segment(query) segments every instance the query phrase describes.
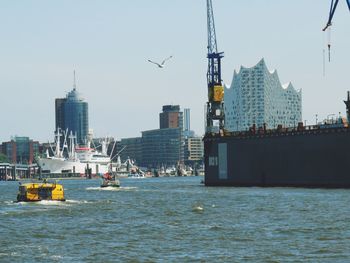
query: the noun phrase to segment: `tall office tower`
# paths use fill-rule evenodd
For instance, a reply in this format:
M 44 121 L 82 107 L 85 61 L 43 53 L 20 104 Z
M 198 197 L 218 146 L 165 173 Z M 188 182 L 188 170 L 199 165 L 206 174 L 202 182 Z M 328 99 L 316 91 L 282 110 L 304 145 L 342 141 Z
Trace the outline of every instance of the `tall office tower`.
M 56 132 L 58 128 L 64 130 L 68 130 L 68 134 L 72 131 L 73 134 L 77 134 L 77 142 L 80 144 L 86 144 L 86 141 L 89 130 L 88 117 L 88 103 L 84 101 L 84 100 L 77 91 L 74 83 L 74 89 L 69 92 L 65 98 L 60 98 L 55 100 L 56 120 Z
M 159 114 L 160 118 L 160 129 L 173 128 L 179 128 L 183 129 L 183 114 L 180 110 L 180 106 L 178 105 L 166 105 L 164 106 L 163 107 L 163 112 Z
M 69 92 L 67 96 L 67 100 L 64 107 L 64 112 L 65 128 L 72 132 L 77 134 L 77 142 L 80 144 L 86 144 L 86 141 L 89 130 L 88 119 L 88 103 L 84 101 L 78 92 L 77 92 L 75 88 L 70 92 Z
M 64 105 L 66 101 L 66 98 L 56 98 L 55 101 L 55 120 L 56 118 L 55 125 L 55 131 L 59 130 L 58 129 L 58 128 L 62 129 L 65 127 L 64 110 Z
M 296 126 L 298 122 L 302 121 L 302 101 L 301 90 L 296 91 L 290 82 L 281 86 L 281 84 L 276 70 L 270 72 L 262 58 L 258 64 L 250 68 L 241 67 L 238 73 L 234 72 L 232 83 L 230 88 L 225 88 L 224 98 L 225 120 L 225 129 L 232 131 L 237 131 L 246 130 L 254 124 L 258 127 L 263 127 L 265 122 L 267 128 L 275 128 L 280 124 L 285 127 L 292 127 Z

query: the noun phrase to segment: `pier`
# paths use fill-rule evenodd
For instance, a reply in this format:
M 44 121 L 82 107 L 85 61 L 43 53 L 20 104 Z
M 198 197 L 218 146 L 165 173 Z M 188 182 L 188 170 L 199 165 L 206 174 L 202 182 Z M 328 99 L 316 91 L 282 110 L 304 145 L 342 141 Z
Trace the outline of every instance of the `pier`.
M 27 165 L 25 164 L 16 164 L 4 163 L 0 163 L 0 180 L 7 181 L 14 181 L 20 179 L 32 178 L 33 175 L 38 172 L 39 168 L 36 164 Z

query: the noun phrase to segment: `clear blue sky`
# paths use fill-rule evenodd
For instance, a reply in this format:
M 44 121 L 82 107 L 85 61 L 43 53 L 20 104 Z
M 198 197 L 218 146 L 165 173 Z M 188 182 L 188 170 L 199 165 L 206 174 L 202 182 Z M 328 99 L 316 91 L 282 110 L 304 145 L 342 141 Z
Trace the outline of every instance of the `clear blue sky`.
M 73 69 L 77 74 L 77 87 L 89 104 L 90 125 L 96 136 L 110 135 L 119 138 L 140 136 L 140 131 L 159 128 L 159 113 L 164 104 L 179 104 L 182 108 L 191 108 L 191 128 L 201 135 L 204 130 L 204 106 L 207 97 L 206 78 L 207 61 L 206 4 L 204 0 L 61 0 L 0 0 L 0 86 L 1 90 L 0 141 L 7 141 L 13 135 L 28 136 L 41 142 L 53 138 L 55 118 L 54 99 L 63 96 L 72 89 Z M 263 56 L 270 70 L 277 69 L 282 83 L 291 81 L 296 89 L 302 89 L 303 103 L 303 118 L 310 123 L 315 122 L 315 113 L 322 119 L 333 113 L 346 112 L 342 101 L 350 87 L 349 75 L 350 61 L 350 16 L 345 0 L 341 0 L 335 14 L 332 32 L 332 62 L 326 64 L 326 75 L 323 77 L 322 52 L 325 44 L 322 29 L 328 18 L 330 0 L 258 0 L 213 0 L 219 50 L 225 52 L 223 63 L 223 79 L 226 84 L 230 84 L 234 69 L 238 70 L 241 64 L 248 67 L 255 65 Z M 170 55 L 174 56 L 163 70 L 147 62 L 147 59 L 160 60 Z

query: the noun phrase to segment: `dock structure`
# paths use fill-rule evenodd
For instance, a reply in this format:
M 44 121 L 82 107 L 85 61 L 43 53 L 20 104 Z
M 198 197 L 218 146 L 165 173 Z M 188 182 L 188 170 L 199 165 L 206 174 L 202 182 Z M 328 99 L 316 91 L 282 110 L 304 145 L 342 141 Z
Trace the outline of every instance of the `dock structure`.
M 79 173 L 69 172 L 67 173 L 40 173 L 32 174 L 31 179 L 68 179 L 86 178 Z
M 13 180 L 14 181 L 20 179 L 31 178 L 34 174 L 38 172 L 39 167 L 35 164 L 31 164 L 27 165 L 28 164 L 16 164 L 4 163 L 0 163 L 0 180 L 7 181 Z

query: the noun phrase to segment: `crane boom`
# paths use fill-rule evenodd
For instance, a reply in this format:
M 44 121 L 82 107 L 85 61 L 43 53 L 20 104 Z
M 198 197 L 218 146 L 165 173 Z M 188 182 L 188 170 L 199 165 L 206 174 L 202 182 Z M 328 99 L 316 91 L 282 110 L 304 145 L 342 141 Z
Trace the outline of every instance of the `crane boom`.
M 213 53 L 217 53 L 217 44 L 214 19 L 212 4 L 211 0 L 207 0 L 207 23 L 208 41 L 208 54 Z
M 219 120 L 219 128 L 221 132 L 224 128 L 224 112 L 223 103 L 224 89 L 222 85 L 221 72 L 221 58 L 223 58 L 223 52 L 218 52 L 217 45 L 215 27 L 213 11 L 212 4 L 212 0 L 207 0 L 207 19 L 208 41 L 208 52 L 207 56 L 208 60 L 207 81 L 208 87 L 208 92 L 207 113 L 206 132 L 214 132 L 214 120 Z
M 329 17 L 328 21 L 326 25 L 323 29 L 324 32 L 328 27 L 332 25 L 332 21 L 336 8 L 338 4 L 339 0 L 332 0 L 331 3 L 331 5 L 329 13 Z M 350 12 L 350 0 L 346 0 L 347 2 L 347 4 Z

